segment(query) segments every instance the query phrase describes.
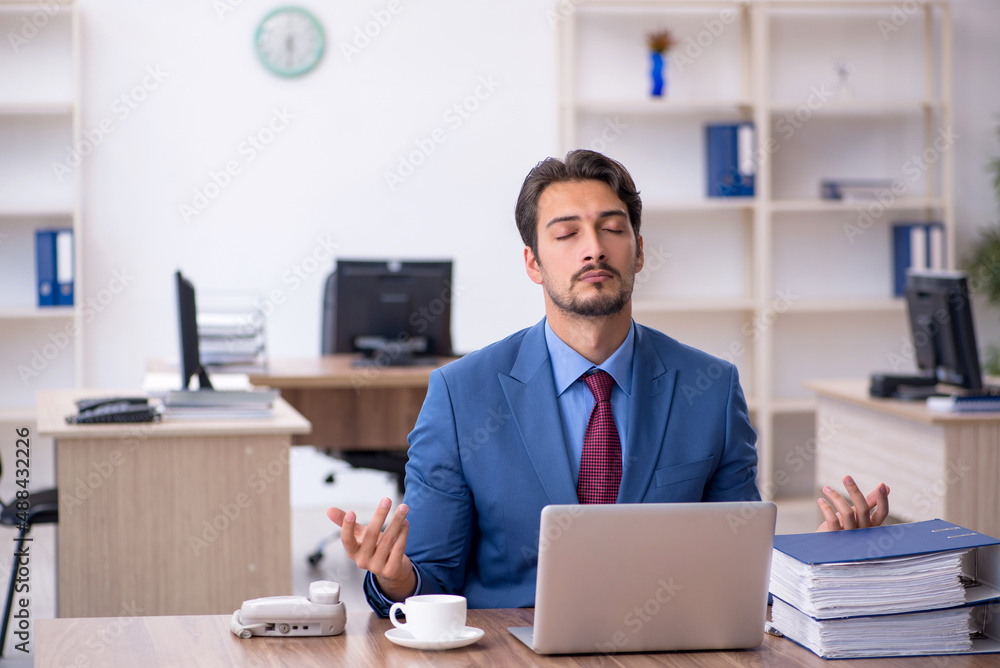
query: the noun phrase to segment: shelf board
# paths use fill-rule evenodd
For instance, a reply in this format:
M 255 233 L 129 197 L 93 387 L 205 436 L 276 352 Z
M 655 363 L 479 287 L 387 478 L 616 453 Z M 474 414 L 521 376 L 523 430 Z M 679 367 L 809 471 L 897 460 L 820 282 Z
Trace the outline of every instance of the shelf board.
M 10 206 L 0 205 L 0 218 L 43 218 L 64 217 L 71 218 L 75 213 L 71 207 L 31 206 L 18 206 L 14 205 Z
M 67 115 L 72 115 L 75 106 L 69 102 L 42 102 L 32 103 L 10 102 L 0 101 L 0 115 L 5 116 Z
M 771 212 L 778 213 L 855 212 L 860 208 L 865 209 L 871 205 L 878 206 L 886 206 L 875 200 L 833 200 L 811 199 L 783 199 L 770 202 Z M 944 201 L 938 198 L 897 198 L 889 204 L 887 208 L 895 210 L 940 209 L 944 208 Z
M 633 299 L 633 311 L 637 313 L 675 312 L 736 312 L 749 311 L 753 309 L 753 301 L 748 298 L 727 298 L 708 297 L 704 298 L 663 298 Z
M 727 198 L 706 198 L 698 200 L 656 201 L 643 201 L 643 213 L 695 212 L 702 211 L 719 211 L 750 210 L 754 207 L 756 199 L 750 197 L 731 197 Z
M 23 307 L 0 307 L 0 320 L 20 320 L 47 319 L 70 318 L 74 316 L 74 306 L 37 307 L 29 306 Z
M 786 100 L 774 101 L 770 102 L 770 111 L 772 115 L 794 114 L 804 108 L 809 111 L 809 115 L 834 116 L 869 116 L 876 115 L 895 116 L 922 113 L 943 108 L 944 104 L 941 100 L 849 100 L 831 99 L 824 103 L 819 103 L 812 107 L 805 101 L 790 101 Z
M 845 298 L 802 298 L 792 301 L 786 313 L 838 313 L 861 312 L 881 312 L 890 313 L 897 312 L 901 313 L 905 311 L 906 307 L 904 298 L 880 297 L 849 297 Z
M 0 2 L 0 12 L 36 12 L 42 10 L 49 14 L 56 13 L 67 12 L 72 9 L 72 0 L 51 0 L 43 6 L 36 0 L 31 1 L 27 0 L 4 0 Z
M 752 105 L 751 99 L 720 99 L 716 100 L 706 99 L 681 99 L 667 98 L 663 99 L 601 100 L 577 100 L 569 105 L 577 112 L 606 114 L 657 115 L 684 115 L 708 113 L 736 113 L 749 110 Z

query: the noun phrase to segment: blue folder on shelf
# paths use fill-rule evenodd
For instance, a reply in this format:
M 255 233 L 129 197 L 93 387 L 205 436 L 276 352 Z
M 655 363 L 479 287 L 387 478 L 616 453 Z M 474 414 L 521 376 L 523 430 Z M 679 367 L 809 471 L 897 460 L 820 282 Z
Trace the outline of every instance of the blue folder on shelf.
M 893 260 L 894 294 L 902 297 L 905 293 L 907 269 L 924 270 L 928 269 L 941 270 L 945 268 L 945 235 L 943 223 L 938 222 L 895 223 L 892 228 L 893 240 Z
M 73 229 L 61 229 L 56 231 L 56 304 L 63 306 L 72 306 L 74 302 L 74 270 Z
M 751 122 L 724 124 L 711 124 L 706 126 L 705 138 L 707 173 L 707 196 L 712 198 L 719 197 L 752 197 L 754 193 L 754 186 L 756 166 L 754 159 L 754 127 Z
M 56 306 L 56 232 L 52 230 L 37 230 L 35 237 L 36 260 L 37 302 L 39 307 Z

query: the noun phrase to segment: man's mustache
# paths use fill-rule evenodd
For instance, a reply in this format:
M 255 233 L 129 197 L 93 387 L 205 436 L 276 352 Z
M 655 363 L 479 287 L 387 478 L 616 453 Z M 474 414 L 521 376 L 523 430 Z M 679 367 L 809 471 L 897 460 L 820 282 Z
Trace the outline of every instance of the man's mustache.
M 621 277 L 620 272 L 608 264 L 601 262 L 603 263 L 598 263 L 587 265 L 574 275 L 572 281 L 573 282 L 580 281 L 585 274 L 594 271 L 603 271 L 609 273 L 613 276 L 620 279 Z

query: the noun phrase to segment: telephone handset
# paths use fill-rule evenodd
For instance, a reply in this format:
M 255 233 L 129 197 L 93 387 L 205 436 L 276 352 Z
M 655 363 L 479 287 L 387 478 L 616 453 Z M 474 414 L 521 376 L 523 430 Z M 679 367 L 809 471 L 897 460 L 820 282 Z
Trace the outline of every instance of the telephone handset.
M 240 638 L 247 639 L 253 636 L 326 636 L 338 635 L 343 632 L 346 624 L 346 608 L 340 600 L 340 584 L 330 581 L 318 581 L 310 584 L 308 597 L 298 596 L 278 596 L 253 599 L 244 602 L 240 610 L 234 612 L 231 621 L 231 631 Z
M 110 397 L 94 399 L 81 399 L 76 402 L 78 414 L 66 416 L 66 422 L 70 424 L 150 422 L 159 421 L 161 414 L 157 406 L 150 405 L 146 397 Z

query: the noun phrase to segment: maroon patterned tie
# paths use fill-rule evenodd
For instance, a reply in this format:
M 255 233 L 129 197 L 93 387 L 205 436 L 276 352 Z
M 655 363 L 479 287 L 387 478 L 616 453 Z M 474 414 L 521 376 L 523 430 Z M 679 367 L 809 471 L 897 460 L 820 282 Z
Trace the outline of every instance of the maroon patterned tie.
M 605 371 L 599 370 L 594 373 L 582 377 L 594 395 L 595 404 L 589 419 L 584 441 L 577 487 L 578 499 L 581 504 L 606 503 L 616 503 L 622 472 L 622 462 L 620 440 L 612 414 L 610 399 L 611 391 L 615 383 L 614 379 Z

